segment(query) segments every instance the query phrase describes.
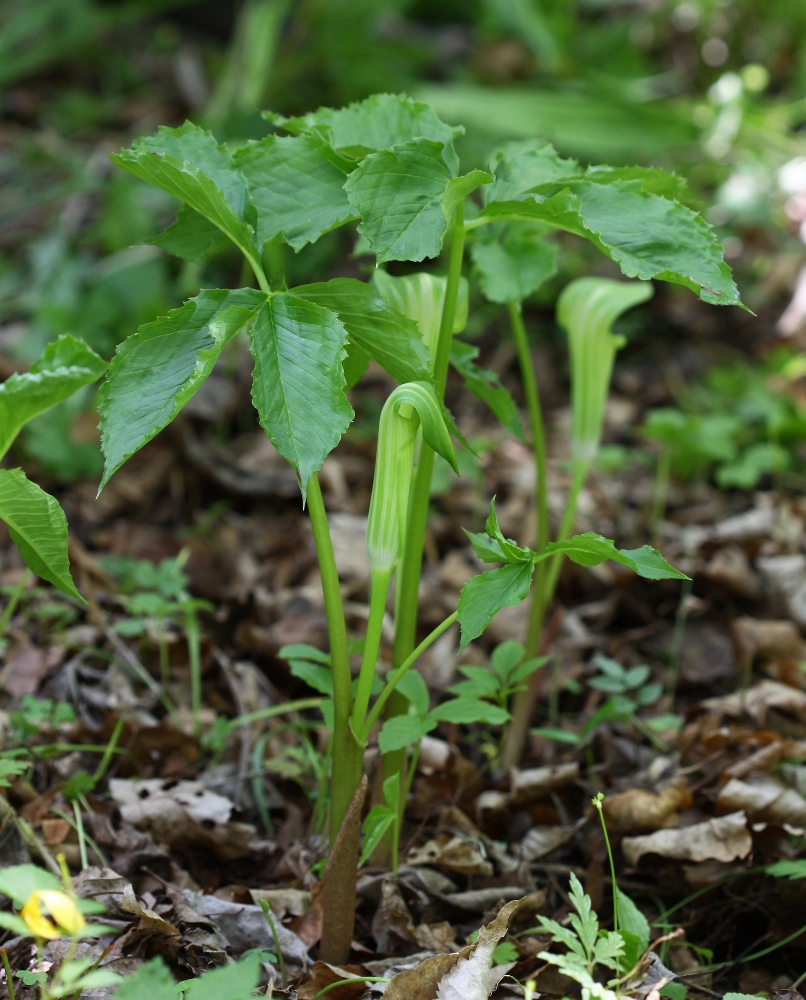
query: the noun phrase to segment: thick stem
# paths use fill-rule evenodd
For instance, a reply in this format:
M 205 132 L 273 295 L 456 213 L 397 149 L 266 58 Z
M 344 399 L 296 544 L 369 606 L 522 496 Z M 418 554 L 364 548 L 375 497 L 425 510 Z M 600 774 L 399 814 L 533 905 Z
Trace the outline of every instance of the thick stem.
M 352 688 L 346 627 L 338 576 L 326 512 L 318 479 L 315 473 L 308 484 L 307 502 L 321 576 L 329 638 L 334 698 L 333 765 L 330 816 L 330 843 L 334 844 L 345 815 L 354 796 L 361 774 L 361 759 L 356 770 L 356 750 L 349 725 L 352 702 Z
M 368 787 L 367 776 L 363 776 L 348 806 L 338 835 L 332 845 L 329 860 L 323 876 L 324 908 L 323 928 L 320 949 L 320 958 L 329 964 L 342 966 L 348 961 L 354 927 L 356 899 L 356 882 L 362 810 Z
M 391 569 L 378 570 L 373 568 L 371 572 L 371 592 L 369 614 L 364 650 L 352 715 L 352 728 L 355 733 L 361 733 L 368 709 L 382 635 L 382 628 L 391 578 Z

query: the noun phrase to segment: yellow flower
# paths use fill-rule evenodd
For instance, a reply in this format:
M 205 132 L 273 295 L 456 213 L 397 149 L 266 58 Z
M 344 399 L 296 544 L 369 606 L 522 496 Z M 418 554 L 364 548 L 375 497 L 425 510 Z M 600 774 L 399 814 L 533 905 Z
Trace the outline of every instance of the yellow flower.
M 63 892 L 52 890 L 42 890 L 33 892 L 20 912 L 21 917 L 36 938 L 54 939 L 66 935 L 74 935 L 85 927 L 85 920 L 73 899 Z M 42 912 L 42 905 L 48 911 L 49 917 Z

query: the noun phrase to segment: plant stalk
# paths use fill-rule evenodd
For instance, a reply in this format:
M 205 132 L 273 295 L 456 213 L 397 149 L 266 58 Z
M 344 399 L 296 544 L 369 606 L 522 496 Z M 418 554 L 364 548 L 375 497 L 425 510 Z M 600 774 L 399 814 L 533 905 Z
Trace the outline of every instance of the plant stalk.
M 414 649 L 416 637 L 419 589 L 434 460 L 434 451 L 423 441 L 410 495 L 404 551 L 396 574 L 396 613 L 393 655 L 393 666 L 398 667 L 406 661 Z M 440 403 L 444 397 L 450 358 L 456 309 L 461 277 L 465 242 L 464 203 L 459 203 L 454 217 L 447 280 L 434 365 L 435 392 Z M 405 751 L 396 751 L 383 757 L 383 775 L 387 777 L 405 768 Z M 388 706 L 388 715 L 393 716 L 407 711 L 407 701 L 400 695 L 393 695 Z
M 529 677 L 526 690 L 518 693 L 515 697 L 512 710 L 512 720 L 508 726 L 507 737 L 501 761 L 504 770 L 517 766 L 524 749 L 533 710 L 538 694 L 540 674 L 536 671 Z M 558 581 L 563 557 L 559 554 L 544 562 L 549 564 L 543 582 L 542 591 L 535 587 L 532 609 L 532 619 L 538 622 L 537 644 L 533 650 L 527 650 L 527 656 L 534 656 L 538 652 L 544 616 L 553 599 Z M 587 463 L 575 462 L 572 473 L 572 480 L 562 521 L 556 541 L 565 541 L 572 533 L 579 494 L 586 478 L 589 467 Z
M 355 734 L 362 731 L 369 705 L 373 680 L 375 675 L 382 634 L 383 623 L 392 572 L 391 568 L 381 570 L 373 568 L 371 572 L 371 590 L 369 616 L 359 680 L 352 713 L 352 727 Z
M 318 479 L 315 473 L 308 484 L 307 501 L 322 582 L 329 639 L 334 697 L 333 769 L 330 815 L 330 844 L 334 844 L 345 815 L 354 796 L 360 780 L 363 755 L 351 732 L 349 723 L 352 706 L 352 687 L 346 626 L 338 576 L 326 512 Z

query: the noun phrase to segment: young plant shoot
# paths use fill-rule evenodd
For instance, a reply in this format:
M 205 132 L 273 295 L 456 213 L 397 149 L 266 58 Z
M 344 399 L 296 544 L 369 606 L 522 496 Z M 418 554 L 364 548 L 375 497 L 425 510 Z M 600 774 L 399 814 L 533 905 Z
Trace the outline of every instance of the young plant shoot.
M 422 652 L 459 618 L 463 645 L 480 635 L 497 610 L 527 597 L 535 567 L 562 553 L 586 566 L 612 558 L 653 579 L 682 576 L 648 547 L 625 553 L 594 533 L 549 543 L 544 515 L 537 550 L 520 548 L 500 535 L 494 514 L 473 545 L 484 560 L 505 564 L 467 583 L 457 609 L 417 645 L 418 592 L 435 453 L 453 465 L 452 420 L 442 404 L 449 367 L 517 433 L 517 410 L 495 377 L 474 365 L 475 347 L 453 340 L 466 318 L 467 287 L 462 275 L 466 237 L 475 240 L 474 258 L 498 300 L 517 304 L 553 266 L 553 252 L 535 233 L 557 228 L 586 238 L 617 263 L 627 276 L 686 284 L 708 302 L 738 304 L 738 295 L 713 234 L 700 217 L 676 201 L 680 183 L 655 169 L 581 167 L 533 141 L 507 146 L 494 155 L 490 169 L 462 174 L 453 141 L 463 130 L 442 123 L 431 107 L 408 98 L 384 93 L 342 109 L 324 108 L 300 118 L 266 117 L 277 131 L 234 152 L 194 124 L 162 129 L 113 157 L 118 166 L 173 195 L 182 203 L 175 223 L 153 242 L 196 264 L 233 245 L 239 249 L 259 288 L 206 289 L 166 316 L 144 326 L 119 347 L 102 392 L 102 442 L 106 461 L 104 483 L 127 459 L 173 420 L 213 369 L 225 346 L 241 331 L 248 332 L 254 363 L 252 398 L 262 426 L 280 454 L 295 468 L 310 518 L 321 574 L 329 636 L 333 703 L 330 839 L 333 853 L 325 878 L 325 925 L 340 932 L 327 935 L 321 958 L 337 965 L 347 960 L 352 934 L 364 746 L 388 704 L 392 715 L 408 711 L 408 699 L 394 697 L 396 687 Z M 371 358 L 399 384 L 384 407 L 367 537 L 372 566 L 370 617 L 360 674 L 353 694 L 347 633 L 335 559 L 317 473 L 354 418 L 346 393 L 362 377 Z M 435 259 L 448 244 L 445 276 L 423 274 L 394 279 L 377 270 L 374 285 L 346 277 L 287 289 L 280 275 L 272 285 L 262 264 L 266 247 L 281 240 L 298 250 L 338 227 L 357 222 L 377 262 Z M 613 356 L 607 319 L 648 295 L 647 286 L 619 286 L 617 311 L 575 309 L 596 334 L 580 348 Z M 383 616 L 392 572 L 396 572 L 393 667 L 371 706 Z M 407 788 L 400 748 L 386 761 L 387 809 L 398 809 Z M 610 371 L 594 397 L 602 407 Z M 536 449 L 538 409 L 530 404 Z M 598 425 L 581 422 L 580 431 L 590 435 Z M 533 641 L 523 655 L 534 659 Z M 466 199 L 476 199 L 466 217 Z

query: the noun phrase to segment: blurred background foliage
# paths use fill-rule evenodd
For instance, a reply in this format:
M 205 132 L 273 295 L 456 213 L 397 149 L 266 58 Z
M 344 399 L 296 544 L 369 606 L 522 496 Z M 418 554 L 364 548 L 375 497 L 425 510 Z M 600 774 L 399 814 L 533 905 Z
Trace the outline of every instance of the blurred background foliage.
M 717 319 L 703 319 L 694 302 L 665 291 L 669 306 L 651 330 L 626 331 L 636 340 L 680 328 L 728 345 L 734 332 L 744 330 L 746 348 L 762 350 L 797 332 L 806 313 L 806 271 L 797 281 L 806 253 L 806 3 L 795 0 L 503 0 L 1 0 L 0 28 L 0 352 L 23 365 L 62 331 L 80 335 L 105 356 L 140 325 L 207 285 L 239 282 L 238 262 L 225 254 L 203 266 L 177 263 L 146 242 L 173 219 L 172 199 L 111 168 L 107 156 L 137 135 L 190 118 L 233 145 L 268 132 L 261 108 L 299 114 L 323 104 L 337 106 L 379 91 L 405 91 L 432 103 L 442 118 L 468 126 L 459 148 L 467 169 L 485 161 L 491 147 L 506 139 L 539 136 L 582 161 L 653 164 L 686 176 L 693 205 L 704 207 L 722 239 L 746 301 L 760 318 L 751 322 L 728 309 Z M 27 453 L 49 471 L 72 476 L 95 474 L 99 459 L 88 411 L 91 394 L 32 426 L 26 440 Z M 332 274 L 352 248 L 347 229 L 295 255 L 286 247 L 273 247 L 272 269 L 284 271 L 290 283 Z M 562 249 L 560 278 L 537 296 L 535 308 L 548 307 L 564 279 L 602 265 L 573 240 Z M 491 314 L 482 310 L 475 322 L 479 334 Z M 718 360 L 731 361 L 727 347 Z

